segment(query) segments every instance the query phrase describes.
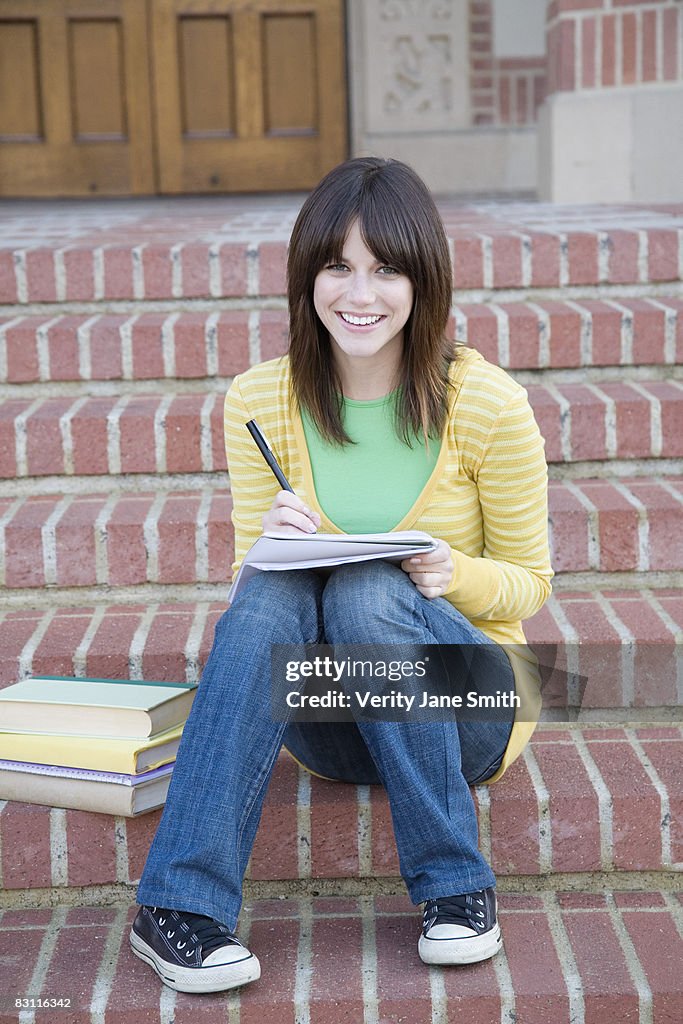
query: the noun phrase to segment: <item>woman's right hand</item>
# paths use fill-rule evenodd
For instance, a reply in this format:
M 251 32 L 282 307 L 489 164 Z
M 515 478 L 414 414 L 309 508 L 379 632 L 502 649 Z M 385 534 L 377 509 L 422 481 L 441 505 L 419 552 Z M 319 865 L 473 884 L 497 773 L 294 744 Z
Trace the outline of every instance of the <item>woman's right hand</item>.
M 320 525 L 320 517 L 318 513 L 308 508 L 298 496 L 289 491 L 281 490 L 277 494 L 269 511 L 263 515 L 262 520 L 263 531 L 271 533 L 296 533 L 301 532 L 307 534 L 315 533 Z

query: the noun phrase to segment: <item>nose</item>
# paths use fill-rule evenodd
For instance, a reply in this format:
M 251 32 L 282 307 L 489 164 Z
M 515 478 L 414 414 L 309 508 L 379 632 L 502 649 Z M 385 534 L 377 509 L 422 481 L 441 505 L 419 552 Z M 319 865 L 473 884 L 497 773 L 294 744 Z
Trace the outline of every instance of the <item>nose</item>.
M 349 281 L 347 290 L 349 302 L 356 307 L 361 307 L 370 305 L 374 302 L 375 294 L 372 281 L 371 276 L 366 273 L 359 271 L 355 271 L 351 276 Z

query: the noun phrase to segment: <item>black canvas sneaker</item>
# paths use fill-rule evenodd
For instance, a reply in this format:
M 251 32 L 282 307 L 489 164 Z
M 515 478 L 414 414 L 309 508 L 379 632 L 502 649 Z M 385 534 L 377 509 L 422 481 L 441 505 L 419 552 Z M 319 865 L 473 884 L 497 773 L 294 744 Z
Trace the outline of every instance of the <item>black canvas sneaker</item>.
M 490 958 L 502 948 L 502 938 L 496 915 L 497 907 L 495 888 L 490 887 L 471 893 L 429 900 L 425 904 L 422 935 L 419 940 L 418 951 L 424 963 L 441 965 L 473 963 Z
M 150 965 L 167 986 L 182 992 L 199 993 L 222 991 L 243 985 L 260 978 L 260 962 L 226 926 L 209 917 L 187 912 L 142 906 L 135 919 L 130 934 L 130 941 L 134 954 Z

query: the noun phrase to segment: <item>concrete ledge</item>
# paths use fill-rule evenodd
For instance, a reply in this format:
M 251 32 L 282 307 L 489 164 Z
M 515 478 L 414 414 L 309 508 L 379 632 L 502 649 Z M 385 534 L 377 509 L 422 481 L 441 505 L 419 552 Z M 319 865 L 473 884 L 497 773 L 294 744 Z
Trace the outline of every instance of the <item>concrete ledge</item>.
M 679 202 L 683 197 L 683 116 L 683 83 L 556 93 L 547 99 L 540 111 L 538 144 L 539 162 L 539 198 L 559 203 L 616 202 Z
M 443 130 L 438 132 L 390 133 L 364 133 L 362 146 L 355 155 L 378 155 L 402 160 L 412 166 L 435 193 L 479 196 L 488 193 L 520 194 L 526 197 L 535 192 L 537 169 L 537 127 Z

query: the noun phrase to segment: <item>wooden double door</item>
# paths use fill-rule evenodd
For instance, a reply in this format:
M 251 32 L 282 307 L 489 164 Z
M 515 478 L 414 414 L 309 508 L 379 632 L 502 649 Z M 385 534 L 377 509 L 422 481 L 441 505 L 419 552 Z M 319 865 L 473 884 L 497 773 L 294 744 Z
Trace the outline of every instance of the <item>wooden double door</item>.
M 347 154 L 347 123 L 344 0 L 0 0 L 0 195 L 29 196 L 202 193 L 307 189 Z

